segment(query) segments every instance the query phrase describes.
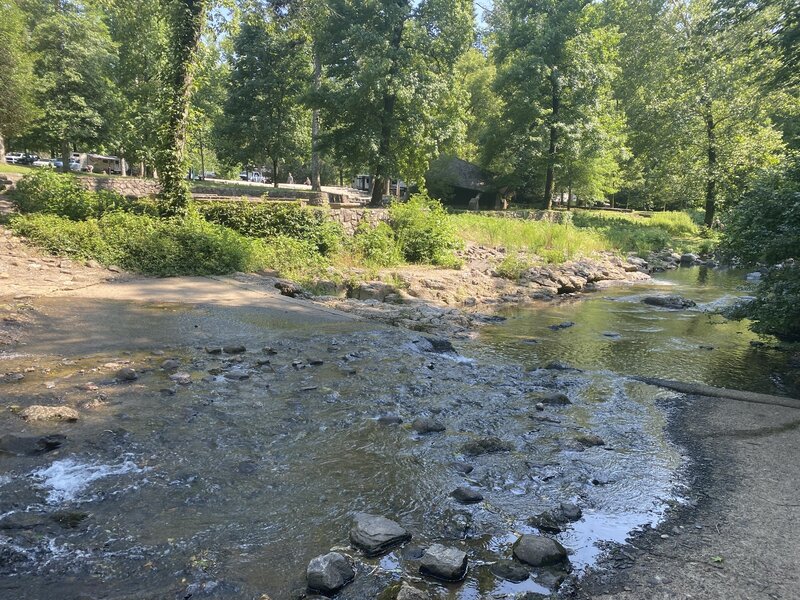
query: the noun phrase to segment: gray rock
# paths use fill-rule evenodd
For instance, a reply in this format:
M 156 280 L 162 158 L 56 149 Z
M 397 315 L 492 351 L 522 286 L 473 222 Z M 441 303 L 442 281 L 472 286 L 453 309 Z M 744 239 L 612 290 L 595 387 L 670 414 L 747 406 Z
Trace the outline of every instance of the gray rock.
M 306 571 L 307 583 L 310 589 L 328 594 L 334 593 L 343 587 L 354 578 L 355 573 L 350 562 L 344 555 L 334 552 L 311 559 Z
M 352 544 L 363 551 L 368 556 L 377 556 L 384 553 L 394 547 L 410 540 L 412 536 L 396 522 L 381 516 L 362 513 L 356 516 L 356 521 L 349 533 L 349 537 Z
M 452 491 L 450 495 L 458 501 L 464 504 L 469 504 L 481 502 L 483 498 L 482 494 L 475 488 L 468 486 L 461 486 Z
M 441 338 L 436 338 L 428 337 L 424 338 L 430 343 L 430 348 L 424 350 L 428 352 L 444 354 L 457 354 L 457 351 L 449 340 Z
M 477 456 L 490 453 L 505 452 L 510 451 L 514 449 L 514 445 L 510 442 L 505 441 L 493 436 L 467 442 L 462 446 L 462 452 L 467 455 L 472 456 Z
M 567 521 L 574 522 L 580 520 L 582 517 L 582 510 L 576 505 L 572 503 L 561 503 L 559 508 L 561 513 Z
M 429 600 L 430 596 L 426 593 L 419 589 L 411 586 L 407 583 L 403 582 L 399 591 L 396 597 L 396 600 Z
M 531 399 L 539 403 L 546 405 L 562 406 L 571 404 L 569 397 L 563 393 L 559 392 L 543 392 L 533 396 Z
M 575 440 L 582 445 L 588 447 L 592 447 L 601 446 L 605 445 L 605 441 L 597 435 L 590 433 L 579 433 L 575 436 Z
M 226 354 L 234 355 L 238 354 L 242 354 L 246 352 L 246 347 L 241 345 L 230 345 L 222 347 L 222 351 Z
M 564 547 L 558 542 L 552 539 L 541 536 L 527 534 L 521 536 L 518 541 L 514 544 L 513 551 L 514 556 L 522 562 L 531 566 L 537 567 L 556 564 L 567 560 L 567 553 Z
M 686 253 L 680 256 L 680 261 L 681 265 L 688 266 L 692 265 L 699 260 L 698 256 L 692 253 Z
M 465 577 L 468 565 L 468 561 L 466 553 L 458 549 L 450 547 L 446 547 L 439 544 L 434 544 L 428 548 L 422 558 L 420 569 L 422 574 L 431 576 L 444 581 L 459 581 Z
M 403 419 L 401 417 L 394 415 L 386 415 L 378 418 L 377 422 L 382 425 L 398 425 L 403 423 Z
M 173 359 L 168 359 L 163 361 L 160 368 L 166 371 L 170 371 L 177 370 L 181 364 L 179 360 Z
M 78 411 L 72 408 L 63 406 L 54 406 L 32 405 L 23 410 L 18 414 L 24 419 L 30 421 L 61 421 L 74 422 L 79 419 L 79 415 Z
M 54 434 L 41 437 L 23 437 L 10 434 L 0 436 L 0 454 L 7 454 L 19 456 L 33 456 L 46 453 L 60 448 L 66 439 L 66 435 Z
M 140 375 L 132 368 L 127 367 L 120 369 L 117 373 L 116 378 L 120 381 L 130 382 L 138 379 Z
M 192 381 L 191 374 L 183 372 L 179 372 L 172 375 L 170 375 L 169 379 L 178 384 L 183 385 L 189 385 Z
M 455 471 L 466 475 L 470 473 L 474 470 L 474 466 L 466 462 L 462 461 L 453 461 L 448 464 Z
M 420 434 L 424 434 L 444 432 L 446 429 L 445 425 L 439 421 L 430 417 L 421 417 L 414 420 L 412 424 L 412 429 Z
M 524 566 L 517 562 L 510 560 L 500 560 L 490 566 L 491 572 L 496 576 L 502 579 L 516 583 L 519 583 L 528 579 L 530 575 L 529 571 Z
M 676 310 L 680 310 L 697 306 L 694 301 L 675 295 L 670 296 L 649 296 L 644 298 L 642 302 L 649 305 Z
M 559 324 L 549 326 L 549 329 L 556 331 L 570 328 L 574 326 L 575 324 L 574 322 L 566 321 L 568 322 L 563 322 Z

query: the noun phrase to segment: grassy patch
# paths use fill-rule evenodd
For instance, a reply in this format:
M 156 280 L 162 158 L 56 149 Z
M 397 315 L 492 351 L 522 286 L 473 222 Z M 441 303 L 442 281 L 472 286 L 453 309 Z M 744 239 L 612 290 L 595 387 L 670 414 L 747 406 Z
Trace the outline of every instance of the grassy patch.
M 31 167 L 6 163 L 5 161 L 0 161 L 0 174 L 6 173 L 25 174 L 30 174 L 36 171 Z

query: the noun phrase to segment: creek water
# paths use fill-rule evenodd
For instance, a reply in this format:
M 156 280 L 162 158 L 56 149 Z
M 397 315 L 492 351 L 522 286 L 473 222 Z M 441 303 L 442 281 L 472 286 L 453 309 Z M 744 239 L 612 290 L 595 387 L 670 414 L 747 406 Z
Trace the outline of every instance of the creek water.
M 305 567 L 313 556 L 348 547 L 347 533 L 356 512 L 372 512 L 398 521 L 415 536 L 408 545 L 376 560 L 356 557 L 358 576 L 337 598 L 376 598 L 401 578 L 444 599 L 513 598 L 524 592 L 550 593 L 566 573 L 533 569 L 529 580 L 513 584 L 492 575 L 492 563 L 509 557 L 518 533 L 537 532 L 528 519 L 567 500 L 581 506 L 584 517 L 556 537 L 569 549 L 573 574 L 594 563 L 607 542 L 623 542 L 633 529 L 657 523 L 671 502 L 680 502 L 684 455 L 664 434 L 668 411 L 677 409 L 675 395 L 626 379 L 624 374 L 642 373 L 761 391 L 787 391 L 780 352 L 751 346 L 746 326 L 701 311 L 747 293 L 741 275 L 685 269 L 643 287 L 606 290 L 584 300 L 509 311 L 505 323 L 484 330 L 478 340 L 462 345 L 460 356 L 433 353 L 424 336 L 347 319 L 287 321 L 253 306 L 228 308 L 92 301 L 68 304 L 52 300 L 37 301 L 34 327 L 27 344 L 0 356 L 0 372 L 25 372 L 24 380 L 0 385 L 3 406 L 13 408 L 0 412 L 0 598 L 299 598 L 303 592 Z M 434 542 L 460 547 L 470 555 L 470 570 L 464 583 L 445 585 L 419 576 L 419 550 Z M 66 404 L 80 409 L 78 423 L 27 423 L 14 412 L 31 404 Z M 641 305 L 641 294 L 668 291 L 696 299 L 700 310 L 674 312 Z M 55 434 L 67 436 L 60 448 L 45 453 L 23 452 L 8 435 L 26 439 Z M 512 450 L 474 457 L 465 454 L 464 443 L 495 435 L 509 444 Z M 479 487 L 485 501 L 464 507 L 450 497 L 451 490 L 466 483 Z M 408 425 L 418 416 L 433 416 L 448 427 L 444 433 L 419 435 Z M 556 390 L 567 393 L 572 405 L 535 409 L 537 395 Z M 165 359 L 175 359 L 192 384 L 177 383 L 161 365 Z M 204 347 L 244 344 L 243 354 L 208 354 Z M 114 378 L 121 366 L 135 367 L 141 377 L 127 384 Z M 587 447 L 578 440 L 588 432 L 603 438 L 605 446 Z M 467 460 L 475 469 L 466 476 L 451 467 L 454 460 Z M 542 368 L 556 360 L 583 371 Z M 380 416 L 399 416 L 404 423 L 385 426 Z M 576 325 L 555 331 L 548 327 L 569 320 Z

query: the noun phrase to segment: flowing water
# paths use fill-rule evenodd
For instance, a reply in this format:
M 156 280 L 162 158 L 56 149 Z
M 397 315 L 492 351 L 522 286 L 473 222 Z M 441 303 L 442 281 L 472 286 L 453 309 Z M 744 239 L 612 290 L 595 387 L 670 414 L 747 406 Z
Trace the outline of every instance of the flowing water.
M 674 395 L 627 379 L 619 374 L 642 373 L 761 391 L 787 391 L 780 352 L 753 346 L 745 326 L 701 311 L 742 294 L 740 275 L 686 269 L 646 287 L 608 290 L 586 300 L 511 311 L 507 323 L 485 330 L 479 340 L 460 347 L 462 356 L 435 354 L 422 336 L 350 320 L 287 320 L 253 306 L 220 308 L 94 301 L 67 305 L 50 299 L 36 304 L 36 325 L 27 344 L 0 358 L 0 372 L 24 372 L 24 380 L 0 384 L 3 410 L 0 414 L 0 598 L 298 598 L 303 591 L 305 565 L 316 555 L 347 546 L 347 533 L 355 513 L 372 512 L 397 520 L 415 536 L 407 546 L 378 559 L 358 559 L 358 577 L 339 597 L 372 598 L 400 578 L 450 599 L 511 598 L 521 592 L 554 590 L 564 573 L 534 570 L 529 581 L 512 584 L 491 575 L 491 563 L 509 557 L 518 533 L 535 532 L 528 519 L 567 500 L 582 506 L 584 517 L 557 537 L 570 549 L 574 573 L 595 562 L 606 541 L 623 542 L 633 529 L 657 523 L 670 503 L 681 500 L 683 455 L 664 435 L 667 412 L 674 409 Z M 442 585 L 419 576 L 419 549 L 434 542 L 461 547 L 470 555 L 470 572 L 462 584 Z M 67 404 L 81 411 L 78 423 L 27 423 L 15 411 L 33 404 Z M 700 302 L 700 311 L 668 312 L 639 303 L 642 293 L 678 292 Z M 464 443 L 491 435 L 510 443 L 512 451 L 473 457 L 463 455 Z M 33 439 L 52 434 L 66 435 L 62 447 L 48 452 L 26 452 L 7 435 Z M 572 405 L 536 411 L 536 394 L 556 389 L 569 395 Z M 442 434 L 416 435 L 408 424 L 417 416 L 433 416 L 448 427 Z M 448 495 L 465 482 L 480 488 L 484 502 L 463 507 Z M 165 359 L 176 359 L 192 383 L 178 383 L 161 366 Z M 234 344 L 247 346 L 244 354 L 208 354 L 204 348 Z M 137 369 L 140 378 L 127 384 L 114 377 L 124 365 Z M 601 436 L 606 445 L 587 448 L 577 438 L 586 432 Z M 465 477 L 451 467 L 454 460 L 469 460 L 475 470 Z M 542 369 L 555 360 L 585 371 Z M 401 425 L 385 425 L 380 416 L 401 416 Z M 570 320 L 576 325 L 555 331 L 547 326 Z

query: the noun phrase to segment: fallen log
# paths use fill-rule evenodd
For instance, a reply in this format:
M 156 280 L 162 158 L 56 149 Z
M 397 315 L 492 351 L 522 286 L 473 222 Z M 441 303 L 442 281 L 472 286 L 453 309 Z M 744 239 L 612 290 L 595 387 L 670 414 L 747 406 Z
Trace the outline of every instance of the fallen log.
M 744 402 L 786 407 L 800 410 L 800 400 L 788 397 L 715 387 L 702 384 L 682 382 L 656 378 L 639 376 L 631 376 L 631 379 L 655 386 L 673 390 L 685 394 L 710 397 L 723 398 Z

